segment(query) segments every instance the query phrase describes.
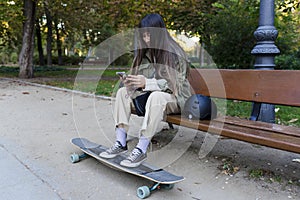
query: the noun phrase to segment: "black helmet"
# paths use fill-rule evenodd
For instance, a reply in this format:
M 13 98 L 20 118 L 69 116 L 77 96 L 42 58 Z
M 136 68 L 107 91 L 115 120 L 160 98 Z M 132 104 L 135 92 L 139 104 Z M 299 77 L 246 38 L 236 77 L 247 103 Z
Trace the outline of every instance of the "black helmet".
M 188 117 L 190 119 L 198 119 L 202 120 L 207 119 L 212 119 L 216 117 L 217 113 L 217 109 L 216 104 L 212 101 L 210 97 L 204 96 L 200 94 L 195 94 L 190 97 L 189 97 L 185 103 L 185 104 L 183 112 L 184 116 Z

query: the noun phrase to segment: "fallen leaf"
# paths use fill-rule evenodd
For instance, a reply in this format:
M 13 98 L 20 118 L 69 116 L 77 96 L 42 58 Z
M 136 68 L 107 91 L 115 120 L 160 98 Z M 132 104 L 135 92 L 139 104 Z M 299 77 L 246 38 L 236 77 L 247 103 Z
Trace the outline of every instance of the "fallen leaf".
M 300 164 L 300 159 L 294 159 L 291 161 L 295 162 L 299 162 Z
M 240 168 L 238 167 L 234 167 L 233 172 L 236 173 L 238 172 Z
M 291 119 L 290 121 L 287 122 L 292 123 L 298 121 L 298 118 L 293 118 L 295 119 Z

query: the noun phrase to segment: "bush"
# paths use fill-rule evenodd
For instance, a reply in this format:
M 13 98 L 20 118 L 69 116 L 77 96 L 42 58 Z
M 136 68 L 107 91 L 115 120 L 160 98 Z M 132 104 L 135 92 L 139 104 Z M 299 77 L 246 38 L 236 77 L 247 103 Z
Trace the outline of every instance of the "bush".
M 212 16 L 210 30 L 211 31 L 210 44 L 208 43 L 207 51 L 212 57 L 214 61 L 218 66 L 220 68 L 234 69 L 237 68 L 247 69 L 252 68 L 254 60 L 254 56 L 250 53 L 256 43 L 256 41 L 253 35 L 253 31 L 257 28 L 257 24 L 259 5 L 259 1 L 230 1 L 222 0 L 217 4 L 218 8 L 216 8 L 216 14 Z
M 126 66 L 131 65 L 133 58 L 133 54 L 129 53 L 125 54 L 124 54 L 116 59 L 112 64 L 112 65 L 119 66 Z
M 66 65 L 79 65 L 77 64 L 82 63 L 85 58 L 86 57 L 74 56 L 63 56 L 63 64 Z M 58 57 L 55 57 L 56 61 L 56 64 L 58 64 Z
M 276 57 L 275 56 L 276 69 L 293 70 L 300 70 L 300 48 L 299 50 L 295 52 L 290 54 L 286 54 L 280 55 Z
M 63 65 L 77 65 L 82 62 L 85 58 L 86 57 L 72 56 L 64 56 L 62 57 Z M 58 56 L 52 56 L 52 64 L 54 65 L 58 65 Z M 36 65 L 40 65 L 38 55 L 35 55 L 34 60 L 34 64 Z M 46 65 L 47 61 L 47 57 L 45 56 L 44 56 L 44 62 Z
M 19 67 L 14 67 L 4 66 L 0 66 L 0 73 L 18 73 L 19 71 Z
M 55 67 L 51 66 L 53 67 L 43 66 L 34 66 L 34 71 L 37 72 L 43 72 L 56 71 L 60 71 L 64 70 L 63 68 Z
M 10 62 L 14 64 L 17 64 L 18 62 L 18 56 L 19 56 L 16 52 L 12 52 L 14 53 L 11 53 L 10 58 Z

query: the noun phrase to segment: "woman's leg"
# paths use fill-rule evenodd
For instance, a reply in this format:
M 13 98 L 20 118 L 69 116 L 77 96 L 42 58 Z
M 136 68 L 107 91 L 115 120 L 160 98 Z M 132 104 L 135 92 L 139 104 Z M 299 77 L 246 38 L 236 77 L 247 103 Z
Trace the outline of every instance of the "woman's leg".
M 131 103 L 132 101 L 130 97 L 128 97 L 127 92 L 125 87 L 121 87 L 117 92 L 116 99 L 113 112 L 113 116 L 115 123 L 115 127 L 120 128 L 124 128 L 127 133 L 129 127 L 129 123 L 131 112 Z
M 116 156 L 127 152 L 127 145 L 126 143 L 127 133 L 129 125 L 129 121 L 131 113 L 131 106 L 130 108 L 131 101 L 130 97 L 127 96 L 127 92 L 125 87 L 122 87 L 117 91 L 116 100 L 113 112 L 113 117 L 115 121 L 115 125 L 116 129 L 115 128 L 116 136 L 116 141 L 114 145 L 106 151 L 100 154 L 101 157 L 108 158 L 113 158 Z
M 180 109 L 177 103 L 176 97 L 173 95 L 168 93 L 162 92 L 153 92 L 149 97 L 146 106 L 146 111 L 143 123 L 141 128 L 140 135 L 145 137 L 149 139 L 150 141 L 152 137 L 153 137 L 157 130 L 157 128 L 160 122 L 165 118 L 166 114 L 175 113 L 179 113 Z
M 168 93 L 160 92 L 152 92 L 147 101 L 146 106 L 146 111 L 142 127 L 140 133 L 140 138 L 138 143 L 136 147 L 128 157 L 119 164 L 128 167 L 136 167 L 142 163 L 146 158 L 146 154 L 147 148 L 152 138 L 156 132 L 157 128 L 159 124 L 164 118 L 166 114 L 172 113 L 176 113 L 180 112 L 175 96 Z

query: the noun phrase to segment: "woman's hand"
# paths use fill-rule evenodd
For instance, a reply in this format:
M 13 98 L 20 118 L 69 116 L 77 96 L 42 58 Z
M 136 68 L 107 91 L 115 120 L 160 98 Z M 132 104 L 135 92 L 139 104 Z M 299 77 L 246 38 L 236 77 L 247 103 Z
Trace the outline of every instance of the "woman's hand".
M 138 88 L 145 88 L 146 80 L 146 78 L 142 75 L 128 75 L 124 81 L 124 85 L 127 87 L 131 87 Z

